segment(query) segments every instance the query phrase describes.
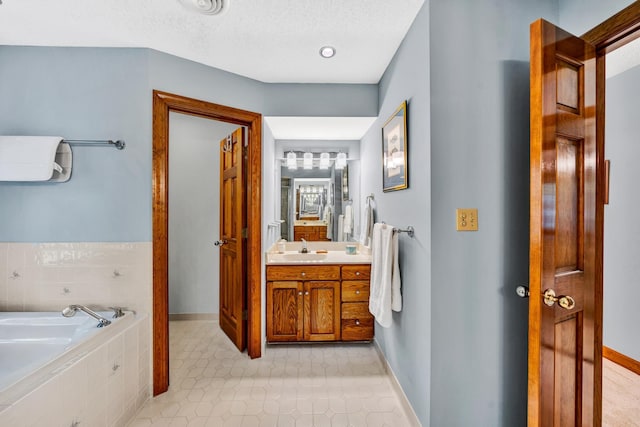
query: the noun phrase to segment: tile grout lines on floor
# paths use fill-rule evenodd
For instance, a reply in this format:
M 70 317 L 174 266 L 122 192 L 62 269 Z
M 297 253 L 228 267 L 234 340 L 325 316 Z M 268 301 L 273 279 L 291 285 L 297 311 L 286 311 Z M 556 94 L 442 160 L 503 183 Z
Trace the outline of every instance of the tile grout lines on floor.
M 314 344 L 269 346 L 262 358 L 254 360 L 239 352 L 221 331 L 216 321 L 170 321 L 170 391 L 147 402 L 131 423 L 130 427 L 162 426 L 201 427 L 287 427 L 291 426 L 338 427 L 401 427 L 410 425 L 373 344 Z

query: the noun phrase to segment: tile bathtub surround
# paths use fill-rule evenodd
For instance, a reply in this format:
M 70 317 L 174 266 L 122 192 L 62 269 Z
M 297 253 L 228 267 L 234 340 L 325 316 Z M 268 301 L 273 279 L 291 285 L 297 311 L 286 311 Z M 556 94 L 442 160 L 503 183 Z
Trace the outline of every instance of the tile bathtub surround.
M 0 243 L 0 311 L 58 311 L 70 304 L 100 305 L 104 307 L 119 306 L 150 313 L 152 297 L 152 242 L 128 243 L 81 243 Z
M 25 393 L 20 391 L 17 397 L 4 407 L 0 407 L 0 425 L 17 427 L 36 426 L 63 426 L 122 427 L 128 424 L 140 407 L 144 405 L 150 396 L 149 335 L 149 323 L 147 315 L 139 315 L 118 326 L 108 326 L 104 331 L 90 339 L 89 349 L 81 348 L 75 349 L 78 354 L 67 361 L 58 362 L 58 365 L 48 367 L 43 380 Z
M 260 426 L 264 427 L 309 426 L 386 426 L 399 427 L 411 425 L 373 344 L 314 344 L 269 346 L 261 359 L 251 360 L 244 354 L 239 352 L 222 332 L 216 321 L 171 321 L 170 326 L 170 388 L 168 392 L 149 401 L 139 412 L 129 427 L 158 426 Z

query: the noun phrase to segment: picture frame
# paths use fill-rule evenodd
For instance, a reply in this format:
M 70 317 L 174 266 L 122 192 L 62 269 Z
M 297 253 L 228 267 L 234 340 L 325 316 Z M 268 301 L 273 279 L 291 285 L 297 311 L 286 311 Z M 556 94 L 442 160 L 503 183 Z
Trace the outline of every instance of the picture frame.
M 383 192 L 395 191 L 408 188 L 407 135 L 407 103 L 405 100 L 395 111 L 382 127 Z

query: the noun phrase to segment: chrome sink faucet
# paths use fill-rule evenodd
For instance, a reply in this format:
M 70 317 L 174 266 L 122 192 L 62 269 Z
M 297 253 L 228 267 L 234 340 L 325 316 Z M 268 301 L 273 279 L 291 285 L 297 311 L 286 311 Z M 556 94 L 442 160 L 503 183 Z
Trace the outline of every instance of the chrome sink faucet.
M 80 305 L 70 305 L 62 310 L 62 315 L 65 317 L 70 317 L 74 316 L 76 312 L 80 310 L 91 316 L 96 319 L 99 323 L 97 327 L 102 328 L 100 327 L 108 326 L 111 322 L 111 321 L 101 316 L 92 310 L 84 306 Z
M 302 247 L 300 251 L 300 253 L 308 253 L 307 242 L 304 238 L 301 238 L 302 243 Z

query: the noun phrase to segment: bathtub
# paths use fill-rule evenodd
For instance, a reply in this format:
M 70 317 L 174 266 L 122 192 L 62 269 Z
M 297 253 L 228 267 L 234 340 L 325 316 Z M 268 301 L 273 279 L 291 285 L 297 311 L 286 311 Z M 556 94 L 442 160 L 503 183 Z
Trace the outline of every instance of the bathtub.
M 114 426 L 125 425 L 149 396 L 149 319 L 147 315 L 128 312 L 122 318 L 112 319 L 113 312 L 99 312 L 100 315 L 112 321 L 110 325 L 100 328 L 96 319 L 80 312 L 69 318 L 63 317 L 60 312 L 36 312 L 8 313 L 0 313 L 0 425 L 67 425 Z

